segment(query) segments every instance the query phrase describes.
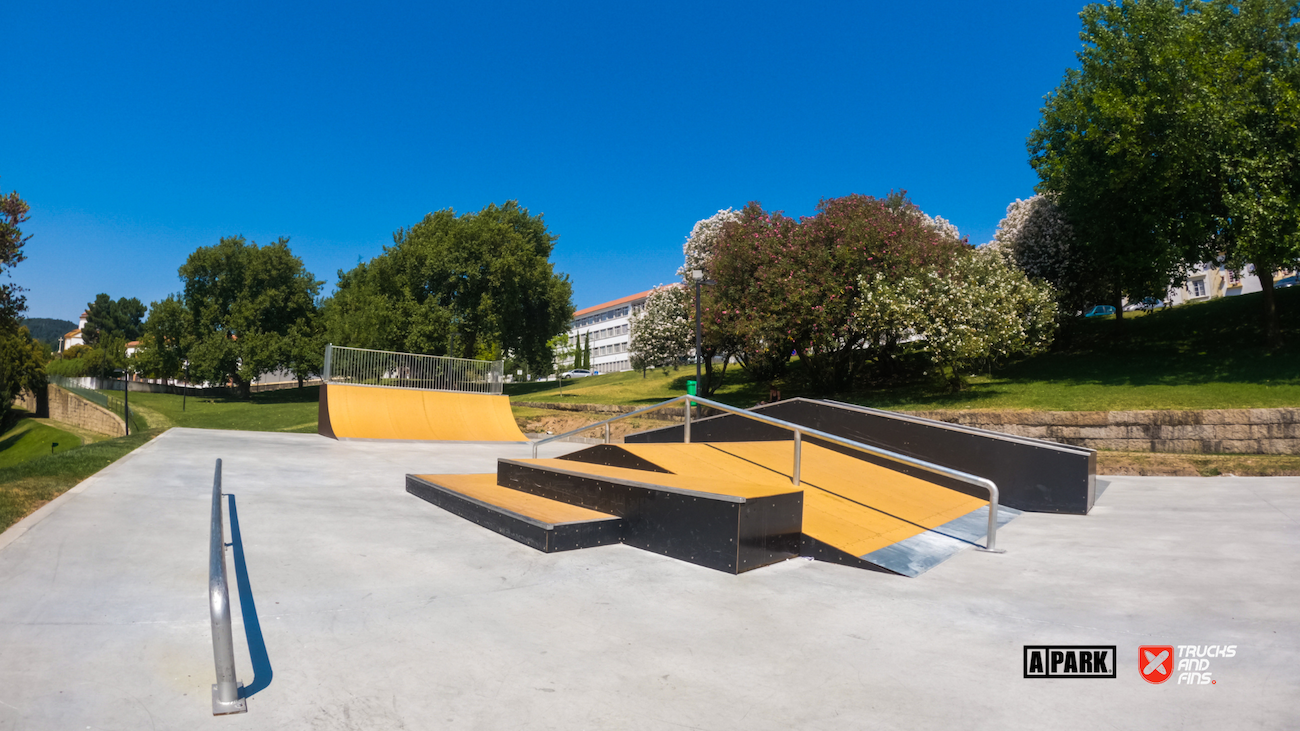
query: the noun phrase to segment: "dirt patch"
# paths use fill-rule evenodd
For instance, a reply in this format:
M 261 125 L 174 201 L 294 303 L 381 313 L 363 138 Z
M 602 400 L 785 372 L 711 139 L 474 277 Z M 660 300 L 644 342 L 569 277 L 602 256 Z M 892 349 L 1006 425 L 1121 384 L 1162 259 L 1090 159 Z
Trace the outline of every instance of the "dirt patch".
M 1145 476 L 1211 476 L 1224 475 L 1247 476 L 1300 476 L 1300 455 L 1179 454 L 1139 452 L 1098 451 L 1097 456 L 1097 474 Z
M 514 414 L 520 429 L 526 433 L 561 434 L 591 424 L 598 423 L 611 416 L 606 414 L 538 409 L 534 408 L 515 408 Z M 673 423 L 662 419 L 650 419 L 636 417 L 611 423 L 611 441 L 620 442 L 626 434 L 667 426 Z M 586 433 L 577 436 L 597 438 L 603 437 L 603 428 L 594 428 Z

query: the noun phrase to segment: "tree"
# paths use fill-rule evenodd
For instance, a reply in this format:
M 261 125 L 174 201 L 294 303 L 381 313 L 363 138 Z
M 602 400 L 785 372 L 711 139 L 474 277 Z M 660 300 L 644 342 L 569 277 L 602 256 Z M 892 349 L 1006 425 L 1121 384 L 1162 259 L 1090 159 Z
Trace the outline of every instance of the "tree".
M 1214 62 L 1209 65 L 1213 87 L 1220 96 L 1212 122 L 1211 146 L 1215 152 L 1218 199 L 1215 244 L 1228 267 L 1239 270 L 1252 263 L 1261 283 L 1266 343 L 1273 348 L 1282 345 L 1273 284 L 1275 271 L 1300 265 L 1300 49 L 1300 3 L 1277 0 L 1221 0 L 1203 5 L 1205 33 Z
M 704 313 L 708 326 L 732 333 L 748 361 L 783 367 L 791 348 L 798 354 L 813 388 L 830 393 L 850 387 L 872 359 L 885 364 L 897 342 L 873 339 L 879 333 L 855 317 L 858 275 L 878 271 L 890 278 L 941 267 L 966 246 L 952 235 L 953 229 L 925 216 L 900 192 L 883 199 L 857 195 L 821 200 L 816 215 L 797 222 L 779 213 L 767 213 L 755 202 L 746 206 L 739 221 L 726 225 L 709 269 L 718 284 Z
M 556 237 L 548 231 L 541 215 L 532 216 L 514 200 L 502 206 L 490 205 L 479 212 L 457 216 L 450 208 L 430 214 L 409 229 L 399 229 L 382 255 L 341 275 L 337 293 L 324 304 L 327 338 L 335 344 L 472 358 L 487 348 L 497 347 L 512 359 L 529 363 L 534 371 L 544 371 L 553 352 L 546 345 L 551 336 L 564 332 L 572 316 L 571 287 L 567 276 L 554 273 L 550 258 Z
M 581 360 L 582 365 L 580 367 L 587 370 L 591 370 L 591 355 L 590 332 L 589 330 L 585 336 L 583 346 Z
M 20 226 L 29 219 L 29 205 L 21 199 L 16 191 L 12 191 L 7 194 L 0 194 L 0 272 L 11 278 L 13 272 L 7 271 L 21 262 L 26 258 L 21 248 L 32 236 L 23 234 Z M 16 320 L 25 309 L 25 299 L 21 294 L 22 288 L 10 283 L 0 284 L 0 330 L 17 331 Z
M 45 386 L 44 356 L 40 345 L 32 339 L 27 328 L 18 325 L 18 318 L 25 309 L 25 299 L 21 294 L 22 288 L 10 283 L 0 284 L 0 425 L 10 412 L 12 401 L 23 389 L 34 392 Z M 21 199 L 15 190 L 6 195 L 0 195 L 0 273 L 12 277 L 11 269 L 26 258 L 21 249 L 31 236 L 23 234 L 20 225 L 28 220 L 29 205 Z
M 1109 294 L 1102 285 L 1104 274 L 1095 269 L 1095 260 L 1086 256 L 1081 252 L 1072 227 L 1062 210 L 1048 196 L 1036 195 L 1026 200 L 1017 200 L 1008 205 L 1005 218 L 1000 222 L 993 241 L 988 246 L 1001 252 L 1030 277 L 1051 284 L 1061 309 L 1065 315 L 1076 315 L 1093 303 L 1103 300 Z
M 148 318 L 143 327 L 144 332 L 140 339 L 140 345 L 133 356 L 136 370 L 150 378 L 177 379 L 182 374 L 192 333 L 192 327 L 189 314 L 179 296 L 171 295 L 161 301 L 151 303 Z
M 691 317 L 692 309 L 689 290 L 680 284 L 658 285 L 649 293 L 643 310 L 630 318 L 629 332 L 631 361 L 645 375 L 646 369 L 653 366 L 663 367 L 677 364 L 692 346 L 693 331 Z
M 1170 284 L 1184 280 L 1190 266 L 1222 257 L 1237 267 L 1250 260 L 1261 275 L 1269 341 L 1276 346 L 1278 330 L 1271 292 L 1271 271 L 1300 257 L 1299 164 L 1295 151 L 1300 145 L 1300 103 L 1297 99 L 1298 4 L 1279 0 L 1121 0 L 1084 8 L 1080 69 L 1068 71 L 1061 85 L 1047 99 L 1040 124 L 1029 137 L 1030 160 L 1040 177 L 1039 192 L 1053 194 L 1074 228 L 1080 252 L 1092 260 L 1091 269 L 1104 276 L 1111 302 L 1164 294 Z
M 86 324 L 83 330 L 83 338 L 87 345 L 95 346 L 104 335 L 117 335 L 128 341 L 138 340 L 143 333 L 142 321 L 146 313 L 146 307 L 136 298 L 120 298 L 114 302 L 106 293 L 100 293 L 94 302 L 88 304 Z
M 317 316 L 316 299 L 322 284 L 306 271 L 300 259 L 291 254 L 286 237 L 262 248 L 240 236 L 222 238 L 217 245 L 196 250 L 179 270 L 184 283 L 183 302 L 189 328 L 184 344 L 194 378 L 219 383 L 229 380 L 245 394 L 252 380 L 260 374 L 292 366 L 291 339 L 293 329 Z

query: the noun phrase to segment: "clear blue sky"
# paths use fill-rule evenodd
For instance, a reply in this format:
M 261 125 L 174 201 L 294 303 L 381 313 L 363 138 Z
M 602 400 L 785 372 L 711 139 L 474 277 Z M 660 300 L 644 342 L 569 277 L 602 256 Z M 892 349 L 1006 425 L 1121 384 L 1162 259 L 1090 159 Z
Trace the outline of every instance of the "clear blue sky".
M 28 288 L 29 316 L 74 319 L 98 292 L 152 302 L 180 289 L 177 269 L 193 250 L 237 233 L 263 244 L 288 235 L 292 249 L 331 292 L 338 272 L 379 254 L 393 232 L 445 207 L 464 213 L 516 198 L 560 237 L 552 261 L 573 280 L 575 307 L 585 307 L 673 280 L 685 237 L 697 220 L 752 200 L 795 216 L 811 214 L 822 197 L 905 189 L 925 212 L 949 218 L 976 244 L 989 240 L 1010 201 L 1034 194 L 1024 140 L 1038 120 L 1042 99 L 1077 60 L 1080 1 L 1018 0 L 1000 2 L 602 3 L 14 3 L 5 10 L 6 99 L 0 191 L 17 190 L 32 207 L 26 262 L 12 270 L 16 283 Z

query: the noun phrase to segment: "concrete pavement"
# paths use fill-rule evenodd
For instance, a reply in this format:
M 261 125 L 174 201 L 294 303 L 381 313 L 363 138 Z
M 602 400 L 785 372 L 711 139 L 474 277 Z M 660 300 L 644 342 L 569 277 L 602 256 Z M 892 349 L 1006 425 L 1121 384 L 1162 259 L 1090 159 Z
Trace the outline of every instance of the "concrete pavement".
M 1300 478 L 1112 478 L 1089 517 L 1025 513 L 998 534 L 1004 555 L 968 551 L 915 580 L 798 559 L 735 577 L 623 546 L 545 555 L 446 513 L 403 492 L 405 472 L 491 472 L 496 456 L 528 456 L 523 445 L 335 442 L 319 436 L 173 429 L 0 536 L 0 729 L 500 729 L 1295 728 L 1300 719 Z M 206 600 L 208 527 L 213 462 L 222 457 L 234 548 L 228 562 L 235 599 L 237 670 L 252 695 L 245 715 L 211 717 L 212 650 Z M 1138 645 L 1237 645 L 1234 657 L 1210 661 L 1214 685 L 1147 684 L 1138 674 Z M 1023 679 L 1022 647 L 1034 645 L 1117 645 L 1116 679 Z M 551 456 L 575 447 L 555 444 Z

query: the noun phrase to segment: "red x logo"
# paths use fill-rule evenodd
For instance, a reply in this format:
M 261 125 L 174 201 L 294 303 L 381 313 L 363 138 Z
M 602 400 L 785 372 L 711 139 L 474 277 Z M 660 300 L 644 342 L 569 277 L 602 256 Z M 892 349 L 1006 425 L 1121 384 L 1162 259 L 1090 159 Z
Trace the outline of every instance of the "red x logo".
M 1171 677 L 1174 666 L 1174 648 L 1170 646 L 1140 646 L 1139 651 L 1139 668 L 1143 679 L 1150 683 L 1157 684 L 1163 683 Z

